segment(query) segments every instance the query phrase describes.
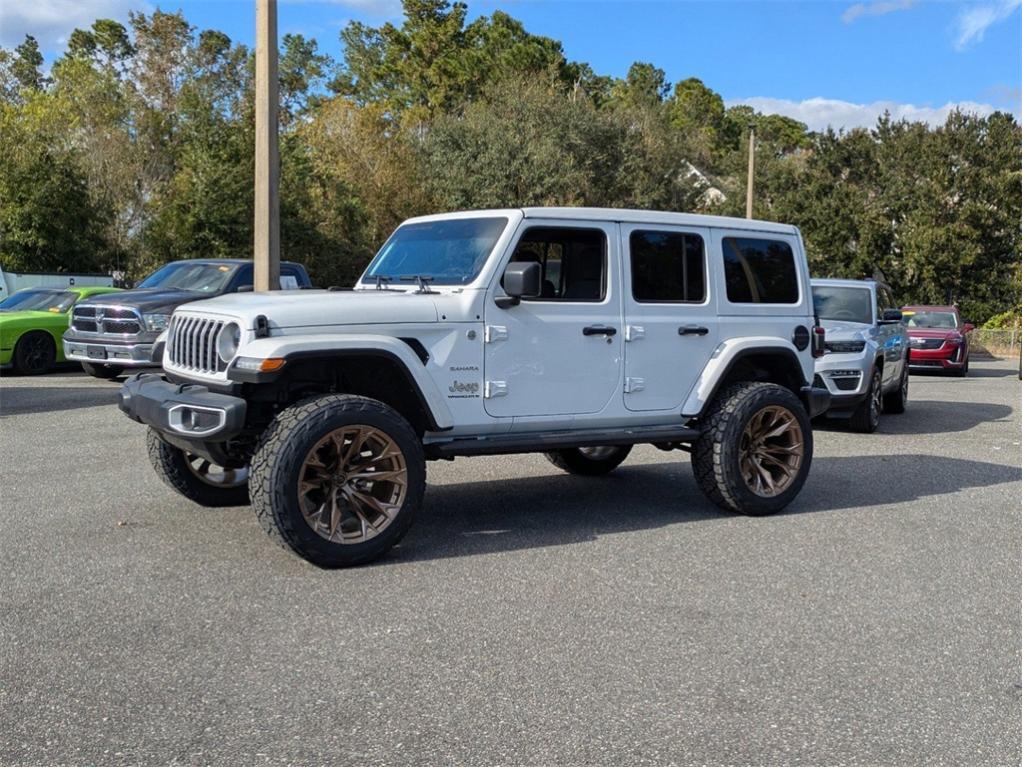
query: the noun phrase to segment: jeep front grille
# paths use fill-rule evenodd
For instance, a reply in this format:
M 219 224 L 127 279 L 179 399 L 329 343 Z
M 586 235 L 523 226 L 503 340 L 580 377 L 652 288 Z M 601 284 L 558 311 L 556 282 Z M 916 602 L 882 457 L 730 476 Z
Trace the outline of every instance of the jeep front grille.
M 166 354 L 171 364 L 177 367 L 200 373 L 215 374 L 223 367 L 217 352 L 217 340 L 226 323 L 225 321 L 185 315 L 173 315 L 167 336 Z

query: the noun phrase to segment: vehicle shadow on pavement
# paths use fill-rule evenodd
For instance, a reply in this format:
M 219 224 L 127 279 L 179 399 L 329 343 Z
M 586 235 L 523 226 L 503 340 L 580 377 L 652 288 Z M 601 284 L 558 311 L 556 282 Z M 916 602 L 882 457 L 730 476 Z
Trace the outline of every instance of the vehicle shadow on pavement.
M 30 386 L 26 387 L 0 387 L 0 417 L 46 412 L 50 412 L 117 404 L 119 386 L 61 387 Z
M 522 479 L 429 486 L 421 512 L 404 542 L 380 564 L 394 563 L 503 552 L 592 541 L 606 535 L 654 529 L 679 523 L 726 519 L 730 516 L 710 504 L 699 491 L 687 462 L 676 464 L 624 465 L 608 477 L 596 478 L 550 475 Z M 779 516 L 748 520 L 748 524 L 762 524 L 779 517 L 904 503 L 966 490 L 1022 481 L 1022 468 L 953 458 L 912 454 L 815 458 L 810 478 L 799 497 Z
M 908 435 L 934 434 L 969 431 L 982 423 L 1002 421 L 1009 418 L 1014 412 L 1010 406 L 1001 404 L 956 401 L 909 400 L 905 414 L 882 414 L 877 434 Z M 813 422 L 814 431 L 833 432 L 849 431 L 848 419 L 828 419 L 820 418 Z M 869 438 L 874 435 L 862 435 Z

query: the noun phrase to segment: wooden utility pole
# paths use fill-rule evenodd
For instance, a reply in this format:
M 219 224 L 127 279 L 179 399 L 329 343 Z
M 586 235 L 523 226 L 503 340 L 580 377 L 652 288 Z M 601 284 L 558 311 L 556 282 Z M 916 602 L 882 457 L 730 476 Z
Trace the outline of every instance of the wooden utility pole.
M 753 125 L 750 125 L 748 167 L 747 186 L 746 219 L 753 219 L 753 204 L 755 149 L 755 129 Z
M 279 226 L 279 182 L 278 103 L 279 97 L 277 31 L 277 0 L 256 0 L 255 153 L 254 290 L 271 290 L 279 288 L 280 257 Z

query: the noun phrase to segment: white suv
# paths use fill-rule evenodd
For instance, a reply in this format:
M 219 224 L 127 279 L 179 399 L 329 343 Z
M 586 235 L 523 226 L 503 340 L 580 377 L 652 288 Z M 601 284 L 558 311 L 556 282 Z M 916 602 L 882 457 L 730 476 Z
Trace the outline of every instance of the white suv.
M 827 409 L 829 393 L 812 387 L 814 354 L 823 354 L 823 332 L 814 319 L 810 283 L 800 234 L 793 226 L 749 220 L 630 210 L 537 208 L 465 212 L 409 219 L 385 243 L 353 291 L 237 294 L 188 304 L 175 311 L 161 350 L 165 375 L 142 374 L 122 387 L 120 408 L 149 427 L 149 453 L 160 477 L 185 496 L 203 505 L 252 504 L 270 536 L 321 566 L 345 566 L 374 559 L 401 539 L 423 497 L 427 460 L 473 455 L 542 452 L 560 469 L 589 476 L 609 472 L 624 460 L 634 443 L 690 451 L 698 485 L 718 506 L 744 514 L 765 514 L 781 509 L 798 494 L 813 457 L 810 418 Z

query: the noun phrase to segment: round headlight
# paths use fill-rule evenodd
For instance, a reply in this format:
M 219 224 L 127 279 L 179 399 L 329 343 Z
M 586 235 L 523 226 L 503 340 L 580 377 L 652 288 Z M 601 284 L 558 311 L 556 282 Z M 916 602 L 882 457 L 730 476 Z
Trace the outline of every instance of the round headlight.
M 233 322 L 225 325 L 218 335 L 217 342 L 217 351 L 220 358 L 224 363 L 229 363 L 237 354 L 241 338 L 241 329 L 239 325 Z

